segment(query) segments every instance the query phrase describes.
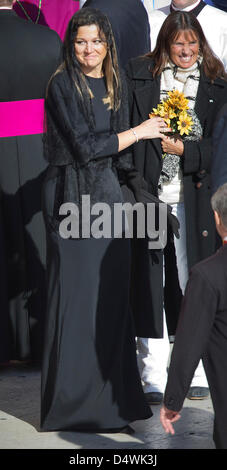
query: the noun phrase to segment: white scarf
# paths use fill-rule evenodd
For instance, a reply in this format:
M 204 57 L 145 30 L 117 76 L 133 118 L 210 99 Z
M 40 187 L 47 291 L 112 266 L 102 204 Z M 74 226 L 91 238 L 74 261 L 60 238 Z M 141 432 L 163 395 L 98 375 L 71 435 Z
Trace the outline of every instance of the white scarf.
M 166 98 L 168 91 L 172 91 L 175 86 L 175 80 L 177 80 L 184 84 L 183 87 L 183 92 L 188 101 L 189 109 L 193 118 L 192 134 L 188 136 L 185 136 L 183 140 L 198 140 L 202 134 L 202 129 L 199 121 L 194 111 L 195 103 L 200 77 L 200 64 L 202 60 L 201 57 L 197 62 L 187 69 L 183 69 L 177 66 L 170 61 L 166 65 L 161 75 L 160 97 L 160 101 Z M 179 170 L 180 166 L 180 157 L 177 155 L 169 154 L 165 154 L 165 158 L 162 161 L 162 169 L 159 181 L 159 190 L 162 191 L 163 183 L 167 182 L 171 182 Z
M 200 76 L 200 64 L 202 60 L 201 58 L 190 67 L 186 69 L 181 68 L 177 66 L 170 61 L 166 65 L 161 75 L 160 97 L 160 101 L 167 97 L 168 91 L 172 91 L 175 87 L 175 80 L 181 81 L 184 85 L 183 88 L 183 92 L 185 96 L 189 101 L 188 105 L 190 109 L 194 109 L 198 88 Z

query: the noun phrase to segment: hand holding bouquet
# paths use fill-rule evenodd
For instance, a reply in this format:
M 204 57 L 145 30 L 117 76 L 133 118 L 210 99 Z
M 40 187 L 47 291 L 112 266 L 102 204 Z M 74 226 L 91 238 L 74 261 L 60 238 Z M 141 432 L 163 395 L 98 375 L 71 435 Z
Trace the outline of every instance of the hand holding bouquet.
M 160 189 L 162 189 L 163 183 L 171 182 L 179 170 L 180 168 L 180 158 L 184 151 L 184 142 L 191 140 L 198 141 L 202 135 L 202 127 L 194 110 L 190 109 L 188 105 L 189 100 L 185 96 L 183 93 L 175 89 L 168 92 L 168 96 L 149 114 L 149 118 L 156 116 L 162 117 L 169 129 L 171 127 L 171 131 L 167 136 L 163 136 L 161 143 L 163 151 L 163 160 L 162 171 L 160 176 L 159 185 Z
M 184 95 L 184 94 L 175 89 L 168 92 L 168 98 L 164 99 L 160 104 L 158 104 L 157 108 L 153 108 L 153 112 L 149 114 L 149 117 L 159 116 L 163 118 L 166 123 L 168 127 L 172 129 L 172 134 L 188 135 L 192 129 L 193 121 L 190 112 L 186 111 L 189 109 L 188 104 L 188 99 Z

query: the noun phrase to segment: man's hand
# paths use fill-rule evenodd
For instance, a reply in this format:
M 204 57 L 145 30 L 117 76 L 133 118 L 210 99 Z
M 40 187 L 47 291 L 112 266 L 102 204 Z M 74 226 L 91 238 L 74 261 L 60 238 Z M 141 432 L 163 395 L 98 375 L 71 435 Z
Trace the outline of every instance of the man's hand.
M 163 134 L 162 141 L 161 139 L 161 144 L 163 152 L 171 154 L 179 155 L 179 156 L 183 155 L 184 151 L 184 145 L 182 139 L 179 137 L 173 137 L 167 136 Z
M 163 405 L 160 411 L 160 420 L 164 429 L 167 432 L 165 433 L 170 433 L 173 435 L 175 434 L 174 427 L 173 429 L 172 423 L 173 423 L 179 420 L 181 416 L 179 413 L 180 412 L 173 411 L 168 409 Z

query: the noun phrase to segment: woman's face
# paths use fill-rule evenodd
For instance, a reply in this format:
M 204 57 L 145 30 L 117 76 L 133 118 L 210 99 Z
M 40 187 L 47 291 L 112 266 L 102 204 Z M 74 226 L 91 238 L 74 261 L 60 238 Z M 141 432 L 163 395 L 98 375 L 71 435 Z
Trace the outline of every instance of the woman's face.
M 170 58 L 173 63 L 178 66 L 182 68 L 186 69 L 190 67 L 197 61 L 199 53 L 199 42 L 197 37 L 193 31 L 180 31 L 170 46 Z
M 96 25 L 94 23 L 93 25 L 83 26 L 79 27 L 78 30 L 75 42 L 75 53 L 78 60 L 81 66 L 82 71 L 87 75 L 98 77 L 102 77 L 102 70 L 103 62 L 106 56 L 107 52 L 107 44 L 104 35 L 100 33 Z

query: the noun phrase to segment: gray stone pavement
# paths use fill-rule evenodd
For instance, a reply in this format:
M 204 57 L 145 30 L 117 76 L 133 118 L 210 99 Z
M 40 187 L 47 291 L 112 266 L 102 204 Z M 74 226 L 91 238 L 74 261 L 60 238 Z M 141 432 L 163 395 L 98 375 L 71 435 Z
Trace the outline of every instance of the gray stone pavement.
M 181 415 L 181 420 L 175 424 L 175 436 L 166 435 L 159 421 L 160 406 L 153 406 L 152 410 L 154 414 L 149 420 L 133 422 L 132 426 L 135 430 L 135 434 L 129 435 L 121 433 L 115 434 L 90 434 L 74 432 L 41 432 L 39 425 L 40 403 L 40 372 L 38 368 L 22 364 L 16 364 L 0 368 L 0 449 L 132 449 L 136 450 L 141 449 L 215 449 L 212 438 L 213 416 L 213 410 L 211 400 L 193 401 L 186 399 Z

